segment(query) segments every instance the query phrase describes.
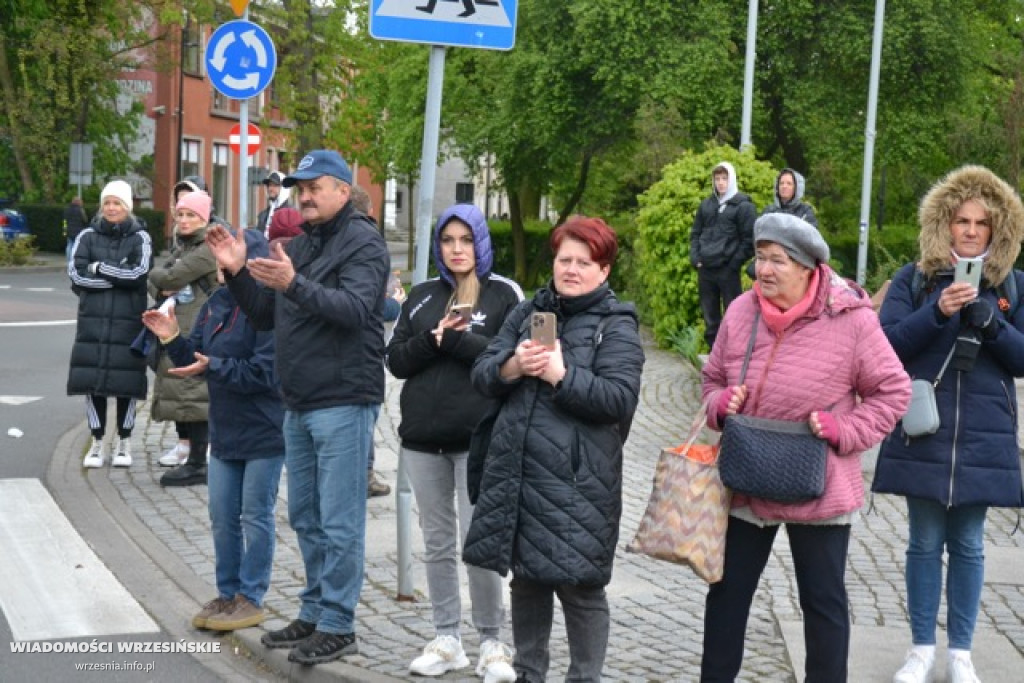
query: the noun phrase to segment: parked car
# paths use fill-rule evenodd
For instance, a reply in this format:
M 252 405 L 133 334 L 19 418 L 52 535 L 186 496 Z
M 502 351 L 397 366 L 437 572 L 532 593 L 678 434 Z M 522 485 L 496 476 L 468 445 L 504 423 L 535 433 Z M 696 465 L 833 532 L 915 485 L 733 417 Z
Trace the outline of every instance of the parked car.
M 26 218 L 23 214 L 10 206 L 14 203 L 12 200 L 0 198 L 0 228 L 4 239 L 11 240 L 20 237 L 26 237 L 30 235 Z

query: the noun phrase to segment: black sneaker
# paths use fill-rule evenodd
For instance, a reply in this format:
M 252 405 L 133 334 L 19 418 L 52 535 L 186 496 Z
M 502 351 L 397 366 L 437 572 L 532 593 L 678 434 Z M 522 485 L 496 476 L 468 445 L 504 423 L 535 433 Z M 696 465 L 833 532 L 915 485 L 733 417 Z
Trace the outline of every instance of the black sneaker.
M 261 643 L 265 646 L 271 648 L 291 648 L 313 635 L 316 629 L 316 624 L 299 619 L 296 619 L 283 628 L 265 633 L 261 638 Z
M 332 661 L 344 656 L 358 654 L 358 645 L 354 633 L 342 634 L 332 634 L 317 630 L 308 638 L 296 645 L 288 655 L 288 660 L 306 665 L 313 665 Z
M 165 487 L 184 486 L 189 486 L 199 484 L 205 484 L 207 481 L 207 469 L 204 465 L 199 466 L 187 463 L 166 472 L 160 479 L 160 485 Z

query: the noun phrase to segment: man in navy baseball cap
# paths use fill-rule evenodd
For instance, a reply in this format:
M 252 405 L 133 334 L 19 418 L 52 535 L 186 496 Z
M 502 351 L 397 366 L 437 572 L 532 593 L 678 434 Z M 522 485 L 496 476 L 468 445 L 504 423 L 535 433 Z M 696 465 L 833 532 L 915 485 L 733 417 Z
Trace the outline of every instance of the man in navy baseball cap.
M 206 242 L 225 273 L 226 284 L 256 329 L 275 329 L 277 367 L 286 411 L 283 428 L 288 476 L 290 525 L 295 529 L 308 581 L 301 595 L 297 618 L 282 628 L 264 633 L 260 641 L 269 648 L 290 648 L 289 661 L 312 665 L 359 653 L 354 619 L 363 581 L 368 461 L 376 419 L 385 393 L 383 311 L 390 265 L 386 243 L 376 226 L 350 202 L 352 172 L 338 152 L 317 149 L 301 159 L 295 172 L 282 180 L 283 187 L 290 187 L 304 221 L 301 232 L 284 248 L 275 244 L 271 258 L 250 258 L 245 240 L 218 227 L 207 232 Z
M 301 180 L 310 180 L 325 176 L 330 176 L 338 179 L 349 185 L 352 185 L 352 173 L 347 163 L 340 154 L 332 150 L 314 150 L 302 158 L 295 172 L 284 178 L 281 184 L 286 188 L 291 187 Z

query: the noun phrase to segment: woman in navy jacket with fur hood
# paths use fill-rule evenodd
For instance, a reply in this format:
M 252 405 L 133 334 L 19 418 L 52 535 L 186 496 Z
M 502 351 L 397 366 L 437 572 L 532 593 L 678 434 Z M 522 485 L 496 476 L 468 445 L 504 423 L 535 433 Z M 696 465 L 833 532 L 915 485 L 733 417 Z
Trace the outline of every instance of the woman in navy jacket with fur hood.
M 426 573 L 436 636 L 410 665 L 410 673 L 434 677 L 469 665 L 458 631 L 461 618 L 457 547 L 463 543 L 473 514 L 467 487 L 467 458 L 472 430 L 494 402 L 476 390 L 469 379 L 473 363 L 500 329 L 508 313 L 524 298 L 517 283 L 492 273 L 493 254 L 488 227 L 482 213 L 473 205 L 457 204 L 446 209 L 437 221 L 432 240 L 434 260 L 440 276 L 414 286 L 404 303 L 386 352 L 386 364 L 394 376 L 405 381 L 401 394 L 401 421 L 398 431 L 402 444 L 401 456 L 417 500 L 425 546 Z M 498 638 L 503 621 L 502 582 L 497 573 L 476 567 L 467 567 L 473 620 L 481 641 L 477 674 L 495 683 L 515 680 L 510 651 Z M 472 306 L 468 321 L 452 314 L 455 304 Z
M 925 682 L 934 661 L 936 620 L 941 598 L 944 547 L 948 555 L 947 594 L 950 681 L 977 681 L 969 654 L 984 578 L 983 532 L 988 506 L 1018 507 L 1024 504 L 1017 436 L 1018 410 L 1014 378 L 1024 376 L 1024 307 L 1008 299 L 1007 291 L 1024 292 L 1024 273 L 1012 269 L 1024 237 L 1024 207 L 1014 190 L 985 167 L 965 166 L 948 174 L 929 191 L 920 204 L 920 262 L 904 266 L 894 277 L 880 312 L 883 329 L 911 377 L 934 382 L 947 359 L 951 359 L 934 391 L 941 423 L 935 434 L 910 437 L 900 425 L 882 444 L 872 490 L 906 496 L 910 526 L 906 578 L 913 647 L 893 681 L 901 683 Z M 959 258 L 983 258 L 983 275 L 980 288 L 954 281 L 954 267 Z M 1008 289 L 1004 283 L 1012 278 L 1017 286 Z

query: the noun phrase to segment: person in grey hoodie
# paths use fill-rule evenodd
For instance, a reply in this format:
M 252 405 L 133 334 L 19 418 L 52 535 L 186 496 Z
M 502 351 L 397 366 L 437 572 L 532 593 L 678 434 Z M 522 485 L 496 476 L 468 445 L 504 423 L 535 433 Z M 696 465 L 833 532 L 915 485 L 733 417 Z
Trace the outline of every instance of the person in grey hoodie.
M 731 164 L 723 161 L 712 170 L 712 194 L 699 205 L 690 236 L 690 263 L 698 272 L 698 292 L 705 325 L 705 339 L 709 348 L 713 346 L 724 312 L 741 291 L 740 273 L 744 263 L 753 257 L 753 227 L 757 214 L 756 208 L 748 195 L 738 191 L 736 172 Z

